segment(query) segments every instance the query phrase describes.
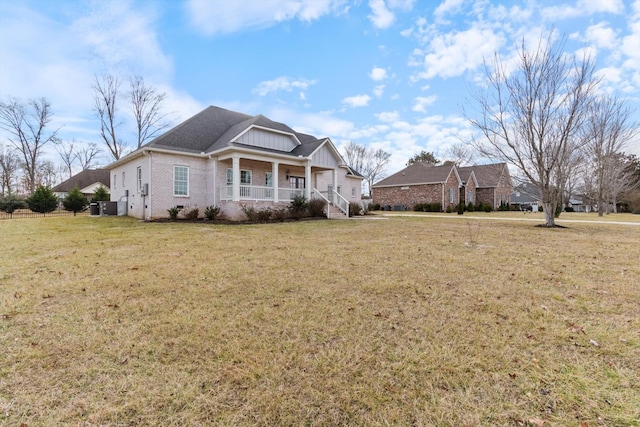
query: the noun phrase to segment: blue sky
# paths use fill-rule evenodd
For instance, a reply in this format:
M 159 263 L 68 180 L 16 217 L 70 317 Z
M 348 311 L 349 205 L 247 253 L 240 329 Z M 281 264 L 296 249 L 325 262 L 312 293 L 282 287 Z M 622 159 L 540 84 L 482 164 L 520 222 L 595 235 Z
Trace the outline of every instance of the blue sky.
M 571 53 L 586 49 L 596 57 L 604 91 L 618 91 L 634 108 L 640 109 L 640 0 L 563 0 L 511 1 L 460 0 L 427 1 L 411 0 L 253 0 L 127 1 L 1 0 L 0 5 L 0 98 L 48 98 L 55 114 L 52 127 L 59 127 L 62 139 L 100 143 L 99 130 L 93 111 L 93 75 L 109 72 L 124 79 L 136 74 L 168 95 L 164 107 L 177 124 L 211 104 L 250 114 L 261 114 L 306 133 L 330 137 L 339 149 L 350 140 L 392 153 L 388 174 L 401 169 L 409 157 L 424 149 L 445 160 L 450 146 L 472 131 L 462 113 L 462 105 L 469 102 L 469 93 L 483 82 L 483 60 L 498 52 L 506 58 L 512 57 L 520 40 L 535 41 L 543 31 L 555 27 L 559 35 L 567 36 L 566 50 Z M 125 140 L 134 141 L 125 103 L 120 104 L 124 120 L 120 133 Z M 640 154 L 640 142 L 636 140 L 628 151 Z M 49 146 L 49 157 L 57 162 L 55 150 Z M 102 164 L 111 161 L 105 153 Z

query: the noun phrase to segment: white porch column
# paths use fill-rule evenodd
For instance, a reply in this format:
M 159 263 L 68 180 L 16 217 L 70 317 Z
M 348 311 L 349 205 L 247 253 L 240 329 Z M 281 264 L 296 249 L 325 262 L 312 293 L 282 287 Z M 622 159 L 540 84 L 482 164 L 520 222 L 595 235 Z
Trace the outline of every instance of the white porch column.
M 312 185 L 311 180 L 311 165 L 309 160 L 305 165 L 305 196 L 307 200 L 311 200 L 311 189 Z
M 332 186 L 333 190 L 337 192 L 338 188 L 337 171 L 338 170 L 334 169 L 332 171 Z M 328 195 L 330 200 L 335 203 L 336 201 L 334 197 L 334 194 L 330 194 Z
M 273 202 L 279 202 L 279 177 L 278 173 L 279 167 L 279 163 L 277 162 L 273 162 L 272 165 L 272 171 L 273 193 Z
M 240 159 L 236 156 L 232 156 L 232 174 L 233 178 L 232 189 L 232 201 L 240 201 Z

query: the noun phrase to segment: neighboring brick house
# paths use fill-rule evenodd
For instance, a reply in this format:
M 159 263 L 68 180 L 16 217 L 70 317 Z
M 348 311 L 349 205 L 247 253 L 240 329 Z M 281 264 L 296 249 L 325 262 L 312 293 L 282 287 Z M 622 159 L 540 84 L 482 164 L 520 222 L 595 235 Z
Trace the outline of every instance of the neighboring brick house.
M 110 165 L 111 200 L 126 205 L 126 214 L 143 219 L 166 218 L 168 208 L 199 209 L 201 215 L 206 207 L 215 205 L 230 219 L 244 219 L 243 208 L 252 206 L 258 209 L 288 207 L 295 196 L 324 199 L 332 216 L 342 211 L 348 215 L 349 202 L 360 202 L 362 177 L 348 166 L 329 138 L 320 138 L 297 132 L 285 124 L 273 121 L 261 115 L 254 116 L 211 106 L 138 149 Z
M 474 171 L 470 168 L 458 168 L 458 172 L 462 182 L 462 186 L 460 188 L 460 200 L 464 201 L 465 205 L 472 203 L 474 206 L 476 203 L 476 199 L 478 184 Z
M 462 176 L 472 171 L 477 181 L 477 185 L 475 199 L 475 204 L 484 203 L 489 203 L 495 209 L 499 208 L 502 203 L 510 204 L 512 189 L 512 184 L 508 168 L 506 163 L 494 163 L 496 164 L 478 165 L 458 168 Z
M 102 186 L 109 190 L 110 178 L 110 174 L 108 169 L 86 169 L 57 185 L 52 188 L 52 192 L 60 199 L 64 199 L 69 191 L 70 191 L 77 185 L 81 193 L 83 193 L 89 200 L 93 197 L 95 192 L 98 187 Z
M 416 162 L 402 170 L 372 185 L 373 202 L 382 206 L 405 206 L 411 210 L 416 203 L 441 203 L 442 209 L 446 210 L 449 205 L 453 210 L 461 200 L 466 204 L 490 203 L 493 209 L 497 209 L 502 202 L 509 203 L 511 191 L 511 181 L 506 163 L 460 167 L 453 165 L 445 165 L 437 166 Z
M 432 166 L 424 163 L 416 162 L 402 170 L 380 181 L 372 186 L 373 202 L 382 206 L 404 206 L 408 209 L 412 209 L 415 204 L 422 203 L 440 203 L 444 211 L 449 205 L 453 208 L 458 204 L 462 182 L 455 165 Z

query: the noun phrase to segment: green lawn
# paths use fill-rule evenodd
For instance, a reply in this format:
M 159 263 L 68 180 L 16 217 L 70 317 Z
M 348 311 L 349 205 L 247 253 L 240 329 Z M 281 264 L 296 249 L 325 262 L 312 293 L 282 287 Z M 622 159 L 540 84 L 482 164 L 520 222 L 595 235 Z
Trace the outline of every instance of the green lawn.
M 640 426 L 640 226 L 597 223 L 567 223 L 568 229 L 544 229 L 530 222 L 478 220 L 453 216 L 294 222 L 251 225 L 217 225 L 205 223 L 146 223 L 128 218 L 67 217 L 0 221 L 0 425 L 66 425 L 353 425 L 492 426 L 496 425 L 613 426 Z

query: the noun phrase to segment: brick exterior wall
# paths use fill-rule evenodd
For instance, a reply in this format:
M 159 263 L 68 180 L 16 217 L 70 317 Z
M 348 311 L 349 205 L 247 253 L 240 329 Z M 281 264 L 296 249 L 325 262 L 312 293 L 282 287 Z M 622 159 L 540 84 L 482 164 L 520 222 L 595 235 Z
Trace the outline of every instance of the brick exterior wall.
M 427 184 L 387 187 L 372 188 L 373 198 L 373 202 L 382 206 L 391 205 L 405 205 L 410 211 L 416 203 L 441 203 L 444 211 L 449 205 L 453 209 L 458 204 L 460 195 L 458 180 L 455 174 L 451 173 L 447 181 L 443 184 Z M 450 190 L 453 190 L 453 202 L 450 202 Z
M 490 203 L 494 210 L 500 207 L 501 202 L 505 202 L 510 205 L 510 197 L 512 189 L 508 175 L 504 174 L 501 178 L 497 187 L 490 187 L 478 188 L 477 191 L 476 203 Z
M 276 203 L 265 201 L 243 201 L 237 202 L 220 200 L 220 188 L 226 186 L 226 169 L 232 167 L 231 160 L 222 161 L 206 158 L 152 152 L 147 155 L 137 157 L 110 170 L 111 201 L 127 201 L 128 215 L 139 218 L 152 219 L 168 218 L 167 209 L 176 206 L 182 206 L 186 210 L 198 208 L 202 217 L 207 206 L 217 205 L 228 218 L 234 220 L 241 220 L 245 218 L 241 205 L 253 206 L 258 209 L 289 207 L 289 200 Z M 337 181 L 341 189 L 341 193 L 347 200 L 357 202 L 361 200 L 361 180 L 346 176 L 346 168 L 337 168 Z M 272 172 L 272 163 L 245 159 L 240 159 L 240 169 L 252 170 L 252 185 L 264 187 L 266 172 Z M 189 170 L 189 194 L 185 196 L 173 196 L 174 178 L 174 166 L 187 166 Z M 278 173 L 278 188 L 289 188 L 289 183 L 286 177 L 287 170 L 294 176 L 306 176 L 304 167 L 280 163 Z M 325 191 L 332 178 L 332 170 L 320 171 L 312 169 L 311 182 L 305 185 L 315 186 L 321 191 Z M 142 197 L 137 181 L 137 167 L 141 167 L 143 184 L 149 183 L 149 196 Z

